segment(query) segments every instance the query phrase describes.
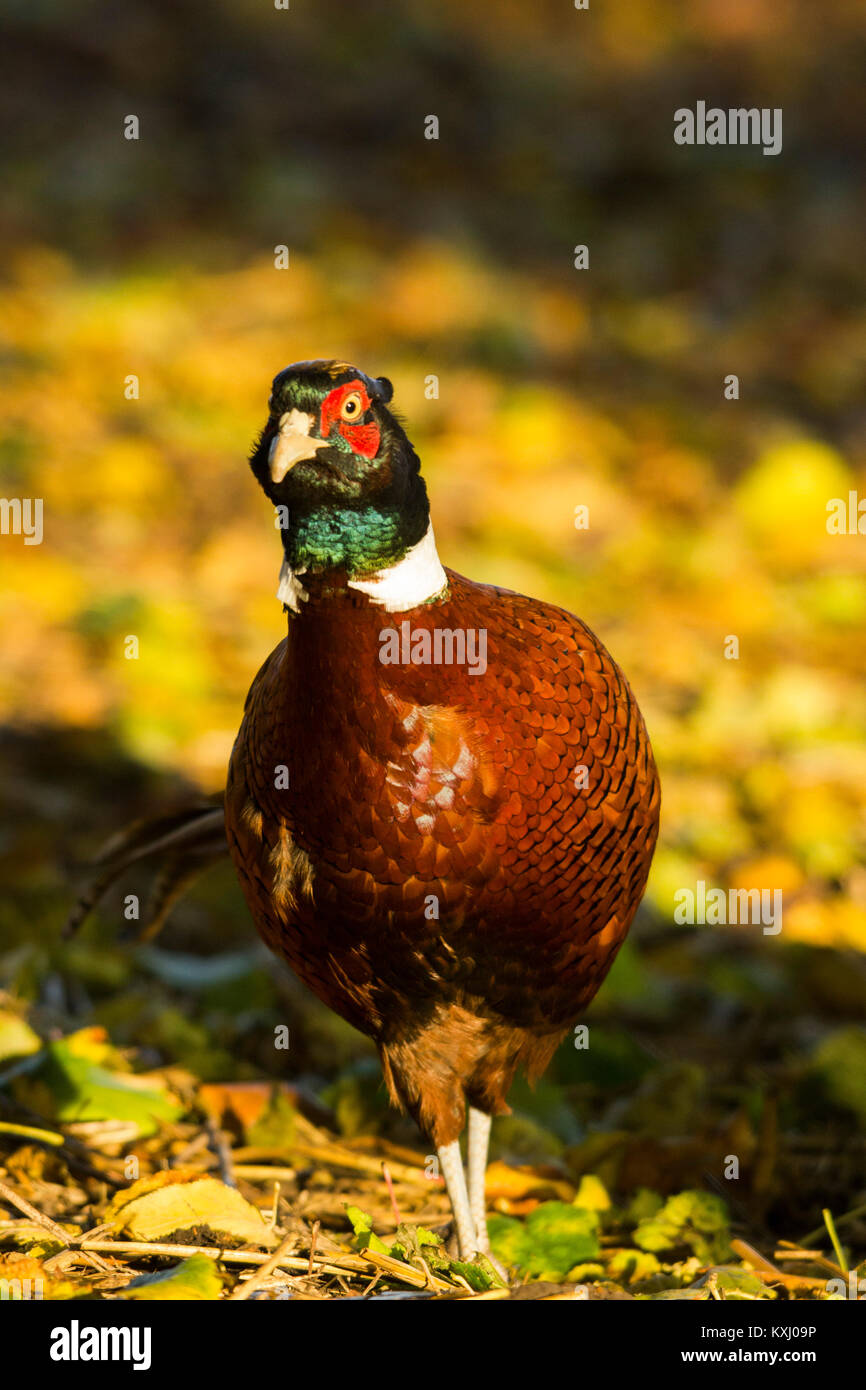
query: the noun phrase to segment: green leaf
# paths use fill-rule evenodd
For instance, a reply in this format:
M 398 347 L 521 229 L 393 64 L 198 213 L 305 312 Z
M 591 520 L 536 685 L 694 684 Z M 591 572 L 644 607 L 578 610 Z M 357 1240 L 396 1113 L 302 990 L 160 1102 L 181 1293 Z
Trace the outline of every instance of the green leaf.
M 570 1283 L 580 1283 L 591 1281 L 601 1280 L 605 1278 L 605 1267 L 598 1262 L 590 1261 L 575 1265 L 566 1275 L 565 1282 Z
M 445 1251 L 440 1237 L 426 1228 L 411 1226 L 402 1222 L 398 1227 L 395 1239 L 389 1253 L 395 1258 L 401 1259 L 420 1268 L 421 1259 L 431 1269 L 438 1272 L 448 1272 L 452 1263 Z
M 487 1223 L 494 1252 L 503 1263 L 515 1266 L 522 1272 L 538 1278 L 561 1282 L 572 1268 L 599 1255 L 600 1249 L 597 1237 L 598 1213 L 563 1202 L 553 1201 L 541 1204 L 532 1211 L 524 1224 L 511 1217 L 495 1215 Z
M 345 1206 L 347 1216 L 352 1226 L 355 1235 L 361 1235 L 372 1231 L 372 1218 L 360 1208 L 354 1205 L 346 1203 Z
M 521 1267 L 520 1263 L 525 1251 L 525 1229 L 523 1223 L 514 1217 L 496 1213 L 488 1217 L 488 1232 L 492 1249 L 502 1263 L 508 1266 Z
M 644 1251 L 658 1252 L 684 1245 L 691 1249 L 703 1262 L 719 1263 L 730 1253 L 727 1212 L 724 1202 L 717 1196 L 697 1191 L 685 1191 L 670 1198 L 658 1212 L 641 1220 L 634 1234 L 634 1243 Z
M 176 1120 L 182 1112 L 182 1106 L 165 1090 L 156 1089 L 152 1082 L 107 1070 L 90 1056 L 77 1051 L 73 1038 L 51 1043 L 45 1048 L 45 1059 L 33 1077 L 19 1083 L 24 1088 L 33 1088 L 52 1118 L 62 1122 L 101 1120 L 126 1120 L 136 1124 L 142 1137 L 157 1133 L 160 1121 Z
M 178 1264 L 157 1273 L 140 1276 L 118 1291 L 119 1297 L 136 1300 L 177 1300 L 190 1301 L 219 1299 L 222 1289 L 222 1277 L 214 1260 L 202 1254 L 196 1254 Z
M 608 1268 L 609 1278 L 622 1282 L 634 1284 L 650 1278 L 660 1272 L 661 1266 L 655 1255 L 649 1252 L 637 1250 L 620 1250 L 611 1258 Z
M 391 1250 L 395 1253 L 400 1250 L 404 1254 L 423 1254 L 426 1247 L 438 1248 L 442 1245 L 441 1237 L 422 1226 L 411 1226 L 406 1223 L 401 1223 L 397 1231 L 397 1235 Z
M 252 1125 L 248 1128 L 245 1135 L 247 1144 L 253 1147 L 280 1149 L 284 1150 L 290 1148 L 296 1136 L 297 1110 L 290 1100 L 278 1087 L 274 1085 L 265 1109 Z
M 389 1254 L 393 1253 L 372 1230 L 372 1218 L 360 1208 L 351 1204 L 344 1204 L 348 1219 L 352 1225 L 354 1233 L 352 1244 L 353 1248 L 358 1251 L 368 1248 L 382 1254 Z
M 707 1283 L 723 1293 L 726 1300 L 771 1300 L 777 1297 L 776 1292 L 765 1284 L 753 1272 L 731 1268 L 722 1268 L 710 1271 L 707 1277 Z
M 632 1197 L 626 1209 L 626 1214 L 629 1220 L 636 1224 L 647 1218 L 654 1216 L 664 1205 L 663 1198 L 655 1191 L 646 1187 L 639 1187 Z
M 454 1260 L 449 1263 L 449 1273 L 461 1276 L 475 1292 L 485 1292 L 492 1288 L 508 1287 L 488 1258 L 482 1254 L 475 1260 L 471 1262 Z
M 419 1268 L 422 1262 L 433 1272 L 443 1275 L 457 1275 L 463 1278 L 475 1292 L 484 1292 L 491 1288 L 506 1286 L 495 1267 L 484 1254 L 478 1254 L 473 1261 L 452 1260 L 447 1254 L 440 1236 L 424 1227 L 415 1227 L 401 1222 L 389 1254 Z

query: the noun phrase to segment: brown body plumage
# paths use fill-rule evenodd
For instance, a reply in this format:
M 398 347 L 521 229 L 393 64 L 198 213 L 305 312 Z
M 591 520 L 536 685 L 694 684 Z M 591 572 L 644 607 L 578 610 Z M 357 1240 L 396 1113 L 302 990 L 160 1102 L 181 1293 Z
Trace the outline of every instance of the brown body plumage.
M 436 1145 L 452 1141 L 463 1128 L 465 1100 L 490 1114 L 501 1113 L 517 1065 L 537 1076 L 603 981 L 642 896 L 656 838 L 659 802 L 657 775 L 641 714 L 620 670 L 592 632 L 564 610 L 448 573 L 449 597 L 390 618 L 361 595 L 317 584 L 250 690 L 229 773 L 225 812 L 230 850 L 261 936 L 330 1007 L 377 1041 L 391 1095 L 404 1103 Z M 473 675 L 466 665 L 383 665 L 380 658 L 382 628 L 408 620 L 413 627 L 487 630 L 487 670 Z

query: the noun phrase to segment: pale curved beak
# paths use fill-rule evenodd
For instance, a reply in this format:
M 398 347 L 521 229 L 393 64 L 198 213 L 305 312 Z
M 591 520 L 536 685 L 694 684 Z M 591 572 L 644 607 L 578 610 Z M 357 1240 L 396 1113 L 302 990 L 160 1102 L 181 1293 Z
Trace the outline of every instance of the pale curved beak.
M 278 432 L 270 445 L 269 456 L 270 476 L 274 483 L 280 483 L 294 464 L 302 460 L 313 458 L 319 449 L 327 447 L 328 441 L 309 434 L 315 420 L 312 415 L 293 409 L 280 418 Z

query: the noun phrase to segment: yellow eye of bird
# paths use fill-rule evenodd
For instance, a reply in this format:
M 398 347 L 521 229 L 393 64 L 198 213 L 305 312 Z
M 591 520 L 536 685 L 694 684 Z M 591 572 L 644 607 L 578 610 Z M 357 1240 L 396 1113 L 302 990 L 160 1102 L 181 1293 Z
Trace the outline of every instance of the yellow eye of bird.
M 348 421 L 357 420 L 363 412 L 363 403 L 362 398 L 359 392 L 355 391 L 348 394 L 343 403 L 340 411 L 340 415 L 343 420 Z

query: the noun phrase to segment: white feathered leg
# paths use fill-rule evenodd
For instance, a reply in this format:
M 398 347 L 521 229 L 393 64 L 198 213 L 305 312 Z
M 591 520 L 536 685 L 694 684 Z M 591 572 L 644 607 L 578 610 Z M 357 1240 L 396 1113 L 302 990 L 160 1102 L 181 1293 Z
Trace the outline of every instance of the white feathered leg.
M 491 1124 L 491 1116 L 470 1106 L 469 1112 L 467 1150 L 468 1154 L 468 1190 L 470 1209 L 475 1229 L 477 1251 L 484 1254 L 502 1278 L 505 1284 L 509 1283 L 508 1273 L 502 1264 L 491 1252 L 487 1227 L 485 1182 Z
M 477 1250 L 476 1228 L 469 1202 L 459 1141 L 456 1140 L 437 1149 L 440 1166 L 450 1200 L 456 1228 L 459 1250 L 461 1259 L 469 1259 Z
M 490 1250 L 486 1218 L 485 1179 L 491 1123 L 491 1117 L 477 1109 L 470 1106 L 468 1122 L 468 1191 L 469 1203 L 476 1234 L 477 1250 L 487 1254 Z

